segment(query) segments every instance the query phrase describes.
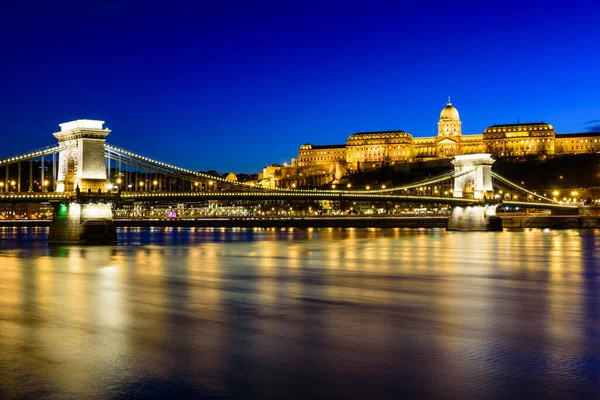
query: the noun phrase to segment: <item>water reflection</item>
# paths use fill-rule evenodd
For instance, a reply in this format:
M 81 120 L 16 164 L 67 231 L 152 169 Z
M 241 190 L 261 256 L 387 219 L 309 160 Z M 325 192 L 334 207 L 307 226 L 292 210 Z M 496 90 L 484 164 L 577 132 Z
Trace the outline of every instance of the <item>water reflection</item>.
M 1 397 L 104 398 L 128 398 L 134 396 L 209 398 L 384 398 L 395 397 L 494 398 L 522 397 L 559 398 L 593 398 L 600 390 L 600 322 L 599 231 L 520 231 L 496 233 L 447 233 L 442 230 L 376 229 L 224 229 L 132 228 L 119 231 L 121 245 L 109 247 L 46 246 L 44 229 L 3 229 L 0 245 L 0 390 Z

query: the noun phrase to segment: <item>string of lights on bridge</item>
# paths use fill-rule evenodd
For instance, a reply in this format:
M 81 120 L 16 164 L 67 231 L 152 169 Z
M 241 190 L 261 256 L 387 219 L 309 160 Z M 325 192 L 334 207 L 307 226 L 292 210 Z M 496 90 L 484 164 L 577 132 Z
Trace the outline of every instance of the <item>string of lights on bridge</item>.
M 62 149 L 65 149 L 65 146 L 61 147 L 62 146 L 53 145 L 41 150 L 37 150 L 23 155 L 2 159 L 0 161 L 0 165 L 4 165 L 16 162 L 24 161 L 44 156 L 50 154 L 55 153 Z M 75 147 L 74 145 L 66 147 L 67 148 Z
M 111 145 L 105 144 L 106 149 L 119 155 L 136 159 L 150 164 L 210 180 L 224 183 L 230 185 L 246 186 L 250 189 L 256 189 L 257 186 L 235 181 L 229 181 L 223 178 L 206 174 L 155 160 Z M 367 192 L 376 193 L 390 193 L 403 190 L 408 190 L 418 188 L 423 191 L 425 187 L 470 173 L 474 170 L 468 170 L 460 173 L 453 172 L 444 173 L 439 176 L 405 185 L 386 188 L 384 184 L 381 189 L 372 189 L 356 190 L 350 191 L 354 194 Z M 288 192 L 295 191 L 301 193 L 332 193 L 337 194 L 350 192 L 347 190 L 335 190 L 335 184 L 331 189 L 287 189 L 281 188 L 263 189 L 264 191 L 277 192 Z
M 155 160 L 105 143 L 105 150 L 111 158 L 111 152 L 119 156 L 126 157 L 161 168 L 167 169 L 207 180 L 211 183 L 218 182 L 239 187 L 245 187 L 254 191 L 244 192 L 171 192 L 165 193 L 121 192 L 120 196 L 124 198 L 152 198 L 197 197 L 224 198 L 237 196 L 242 198 L 263 197 L 285 198 L 294 197 L 306 197 L 318 195 L 327 198 L 363 198 L 387 200 L 406 200 L 438 202 L 475 203 L 479 200 L 469 199 L 414 195 L 396 195 L 392 193 L 414 189 L 422 193 L 431 189 L 433 185 L 471 173 L 473 169 L 458 173 L 454 171 L 443 173 L 438 176 L 405 185 L 386 188 L 384 184 L 378 189 L 368 187 L 364 189 L 358 189 L 350 190 L 351 184 L 347 184 L 347 190 L 334 189 L 336 185 L 332 185 L 332 189 L 296 189 L 282 188 L 266 189 L 253 185 L 241 182 L 233 181 Z M 25 154 L 0 160 L 0 166 L 41 157 L 74 147 L 76 144 L 68 145 L 54 145 Z M 52 192 L 38 193 L 4 193 L 1 197 L 22 200 L 58 200 L 69 198 L 69 194 Z M 536 198 L 563 207 L 570 205 L 556 204 L 556 200 L 540 195 L 514 183 L 492 171 L 492 176 L 496 179 L 528 194 L 530 198 Z M 510 202 L 516 204 L 534 206 L 540 203 L 520 202 Z M 438 193 L 438 186 L 433 186 L 434 193 Z M 451 189 L 445 193 L 453 193 Z M 260 193 L 255 191 L 260 188 Z

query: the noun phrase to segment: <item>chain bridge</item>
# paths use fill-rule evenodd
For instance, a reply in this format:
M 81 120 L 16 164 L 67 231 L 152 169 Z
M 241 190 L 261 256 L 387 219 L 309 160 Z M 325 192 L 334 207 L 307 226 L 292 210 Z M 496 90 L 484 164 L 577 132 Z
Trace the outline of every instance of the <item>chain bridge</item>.
M 457 230 L 501 230 L 501 222 L 494 212 L 499 204 L 523 208 L 547 209 L 562 213 L 577 213 L 577 206 L 559 203 L 515 183 L 493 172 L 492 167 L 494 161 L 489 154 L 476 154 L 457 156 L 453 159 L 454 169 L 443 174 L 400 186 L 377 189 L 270 189 L 230 180 L 155 160 L 106 143 L 110 130 L 103 128 L 104 121 L 90 120 L 78 120 L 60 124 L 60 131 L 53 134 L 58 141 L 55 145 L 34 150 L 28 153 L 0 160 L 0 203 L 50 202 L 54 208 L 50 241 L 63 242 L 80 242 L 91 233 L 106 233 L 115 240 L 111 226 L 113 208 L 129 202 L 149 202 L 156 204 L 163 202 L 190 203 L 209 200 L 258 200 L 335 200 L 448 205 L 454 208 L 447 228 Z

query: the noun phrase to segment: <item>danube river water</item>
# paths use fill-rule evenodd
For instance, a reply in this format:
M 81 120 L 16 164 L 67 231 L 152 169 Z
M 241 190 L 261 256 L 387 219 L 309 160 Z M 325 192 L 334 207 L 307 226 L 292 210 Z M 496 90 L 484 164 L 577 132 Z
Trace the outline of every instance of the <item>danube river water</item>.
M 146 229 L 132 228 L 120 230 L 118 247 L 47 246 L 45 228 L 0 228 L 0 398 L 99 399 L 159 399 L 163 398 L 226 399 L 369 399 L 428 398 L 433 399 L 600 398 L 600 231 L 523 231 L 448 233 L 443 230 L 374 229 L 254 230 L 182 228 Z

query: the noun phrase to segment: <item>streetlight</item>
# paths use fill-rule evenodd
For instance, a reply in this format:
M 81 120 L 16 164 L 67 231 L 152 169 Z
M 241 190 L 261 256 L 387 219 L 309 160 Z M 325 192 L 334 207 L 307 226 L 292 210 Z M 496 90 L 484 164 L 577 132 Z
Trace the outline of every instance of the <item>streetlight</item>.
M 158 183 L 157 179 L 156 181 L 155 179 L 153 182 L 153 190 L 156 191 L 156 187 Z
M 295 189 L 296 187 L 296 183 L 292 183 L 292 188 Z
M 366 187 L 366 190 L 370 190 L 370 186 L 368 184 Z
M 144 182 L 142 181 L 143 182 L 139 182 L 140 191 L 143 190 Z
M 381 187 L 382 189 L 386 189 L 386 185 L 382 185 Z
M 49 185 L 49 181 L 48 180 L 44 180 L 42 184 L 43 186 L 43 191 L 47 191 L 47 186 Z M 0 183 L 0 187 L 3 186 L 3 183 Z
M 16 189 L 15 188 L 16 183 L 14 180 L 10 182 L 11 186 L 12 186 L 12 190 Z
M 348 189 L 350 189 L 352 185 L 350 184 L 352 183 L 348 183 L 347 186 Z

